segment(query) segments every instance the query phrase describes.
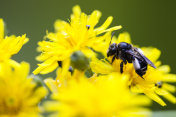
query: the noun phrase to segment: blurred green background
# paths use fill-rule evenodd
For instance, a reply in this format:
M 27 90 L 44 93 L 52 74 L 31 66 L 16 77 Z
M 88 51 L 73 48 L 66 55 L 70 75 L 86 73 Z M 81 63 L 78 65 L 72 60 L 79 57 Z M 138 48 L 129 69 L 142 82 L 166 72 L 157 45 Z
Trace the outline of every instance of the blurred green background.
M 28 61 L 31 65 L 31 72 L 37 67 L 37 62 L 35 59 L 35 57 L 40 54 L 36 52 L 37 42 L 42 40 L 46 33 L 46 30 L 50 31 L 54 31 L 53 25 L 56 19 L 61 19 L 67 21 L 70 16 L 72 12 L 72 7 L 78 3 L 83 11 L 89 15 L 93 10 L 97 9 L 102 12 L 102 17 L 100 21 L 99 25 L 103 23 L 108 16 L 113 16 L 114 18 L 113 22 L 111 26 L 118 25 L 122 25 L 123 29 L 116 32 L 117 36 L 120 32 L 127 31 L 131 34 L 132 41 L 137 45 L 144 46 L 152 46 L 156 47 L 162 51 L 162 54 L 160 58 L 163 64 L 170 64 L 172 71 L 172 73 L 176 73 L 176 63 L 175 59 L 176 55 L 176 1 L 174 0 L 103 0 L 41 0 L 0 0 L 0 18 L 3 18 L 6 24 L 7 31 L 7 35 L 15 34 L 16 35 L 21 35 L 25 33 L 30 40 L 22 49 L 19 53 L 13 57 L 13 58 L 19 62 L 22 61 Z M 165 107 L 161 107 L 159 104 L 154 103 L 152 107 L 153 110 L 169 109 L 176 110 L 176 105 L 171 104 L 167 102 L 169 106 Z

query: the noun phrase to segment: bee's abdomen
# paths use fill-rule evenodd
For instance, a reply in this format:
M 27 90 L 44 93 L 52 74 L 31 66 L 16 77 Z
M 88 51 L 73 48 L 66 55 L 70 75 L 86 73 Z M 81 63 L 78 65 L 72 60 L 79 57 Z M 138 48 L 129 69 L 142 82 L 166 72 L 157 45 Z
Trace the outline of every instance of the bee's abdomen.
M 137 59 L 137 61 L 139 65 L 138 66 L 140 67 L 135 67 L 135 70 L 138 75 L 142 77 L 145 73 L 146 75 L 147 67 L 147 63 L 146 62 L 139 59 Z M 135 64 L 137 64 L 136 61 Z
M 142 77 L 146 72 L 147 71 L 143 69 L 137 69 L 135 70 L 138 75 Z M 148 67 L 144 68 L 146 69 Z

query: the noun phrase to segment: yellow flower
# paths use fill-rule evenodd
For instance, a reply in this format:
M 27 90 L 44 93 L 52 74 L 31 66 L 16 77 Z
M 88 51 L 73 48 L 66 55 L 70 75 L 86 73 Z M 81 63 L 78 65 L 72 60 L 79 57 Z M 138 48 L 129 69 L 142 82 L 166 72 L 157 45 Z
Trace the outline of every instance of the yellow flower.
M 96 50 L 97 49 L 95 46 L 104 41 L 107 34 L 103 35 L 102 34 L 106 32 L 110 32 L 114 30 L 117 30 L 121 28 L 121 26 L 117 26 L 107 29 L 108 27 L 111 23 L 113 19 L 113 17 L 112 16 L 108 17 L 104 24 L 99 27 L 95 27 L 97 23 L 98 23 L 101 16 L 101 12 L 97 11 L 98 10 L 93 11 L 91 15 L 86 15 L 85 13 L 81 12 L 81 10 L 79 6 L 74 6 L 73 9 L 73 13 L 69 22 L 70 23 L 61 20 L 57 20 L 54 25 L 55 29 L 55 33 L 47 33 L 45 40 L 44 40 L 38 43 L 39 46 L 38 51 L 42 52 L 40 56 L 36 57 L 38 61 L 45 61 L 42 63 L 37 65 L 40 66 L 32 73 L 36 74 L 41 73 L 41 74 L 45 74 L 51 72 L 57 68 L 58 66 L 58 61 L 63 61 L 69 58 L 71 54 L 75 51 L 81 51 L 88 57 L 94 56 L 95 54 L 92 50 L 92 49 Z
M 47 91 L 44 87 L 37 87 L 37 84 L 32 81 L 34 79 L 30 78 L 26 78 L 28 77 L 29 68 L 29 64 L 24 62 L 23 62 L 20 64 L 16 62 L 11 60 L 9 65 L 9 62 L 4 62 L 0 64 L 0 116 L 3 117 L 38 117 L 39 115 L 39 110 L 38 105 L 43 97 L 46 95 Z
M 11 58 L 12 55 L 17 54 L 22 47 L 24 43 L 25 44 L 28 40 L 28 38 L 26 38 L 26 35 L 19 36 L 17 37 L 13 35 L 11 36 L 5 36 L 4 38 L 4 24 L 3 19 L 0 19 L 0 56 L 1 54 L 0 58 L 0 62 L 2 62 Z
M 68 80 L 66 84 L 62 84 L 65 86 L 60 87 L 55 80 L 49 79 L 46 80 L 46 83 L 48 86 L 52 91 L 53 92 L 52 99 L 57 100 L 55 101 L 50 101 L 46 102 L 44 106 L 47 111 L 50 112 L 54 112 L 53 117 L 58 117 L 56 116 L 65 117 L 79 117 L 77 116 L 86 117 L 142 117 L 149 116 L 149 111 L 145 108 L 142 107 L 150 104 L 150 100 L 144 96 L 135 95 L 130 93 L 126 83 L 127 83 L 128 77 L 129 76 L 118 74 L 109 74 L 111 75 L 103 76 L 95 76 L 92 78 L 86 78 L 81 75 L 77 76 L 79 80 L 72 79 Z
M 78 81 L 83 78 L 88 78 L 85 75 L 85 71 L 83 71 L 75 69 L 70 70 L 68 69 L 69 63 L 64 61 L 64 66 L 62 68 L 58 68 L 56 72 L 57 73 L 56 76 L 57 74 L 56 80 L 51 79 L 53 78 L 48 78 L 44 80 L 47 85 L 52 92 L 54 93 L 58 93 L 59 88 L 67 84 L 68 81 L 69 83 L 69 80 L 74 80 Z
M 159 58 L 161 52 L 158 49 L 150 47 L 143 47 L 141 48 L 143 51 L 145 56 L 149 58 L 157 67 L 157 69 L 153 69 L 153 68 L 149 66 L 147 72 L 143 77 L 145 78 L 143 79 L 138 75 L 136 73 L 134 69 L 133 64 L 129 64 L 129 63 L 126 65 L 125 66 L 123 74 L 126 74 L 130 76 L 128 85 L 130 86 L 132 91 L 140 93 L 143 93 L 149 97 L 163 106 L 167 105 L 164 102 L 158 95 L 160 95 L 164 97 L 173 103 L 176 103 L 176 97 L 175 97 L 169 92 L 175 93 L 175 86 L 170 85 L 164 82 L 176 82 L 176 76 L 175 74 L 171 74 L 169 73 L 170 69 L 168 65 L 161 65 L 160 66 L 161 62 L 156 60 Z M 93 72 L 103 74 L 109 74 L 113 72 L 121 73 L 120 72 L 120 66 L 121 60 L 117 59 L 111 65 L 110 63 L 112 59 L 112 57 L 109 57 L 107 61 L 106 59 L 101 60 L 95 59 L 97 58 L 92 59 L 91 66 Z M 118 43 L 123 42 L 131 43 L 130 37 L 128 33 L 121 33 L 116 41 L 116 39 L 114 36 L 113 41 L 114 42 Z M 108 42 L 104 49 L 104 54 L 106 54 L 109 44 Z M 157 86 L 157 82 L 158 84 L 159 82 L 163 82 L 163 85 L 161 86 Z

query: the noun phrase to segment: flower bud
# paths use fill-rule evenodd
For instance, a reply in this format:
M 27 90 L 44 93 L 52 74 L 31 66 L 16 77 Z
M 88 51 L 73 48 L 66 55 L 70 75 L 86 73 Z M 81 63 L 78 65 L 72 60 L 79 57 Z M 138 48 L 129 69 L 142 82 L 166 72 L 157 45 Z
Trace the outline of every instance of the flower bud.
M 78 51 L 74 52 L 71 56 L 71 66 L 76 69 L 81 70 L 82 70 L 82 71 L 87 69 L 88 67 L 89 69 L 89 63 L 90 59 L 85 56 L 81 51 Z

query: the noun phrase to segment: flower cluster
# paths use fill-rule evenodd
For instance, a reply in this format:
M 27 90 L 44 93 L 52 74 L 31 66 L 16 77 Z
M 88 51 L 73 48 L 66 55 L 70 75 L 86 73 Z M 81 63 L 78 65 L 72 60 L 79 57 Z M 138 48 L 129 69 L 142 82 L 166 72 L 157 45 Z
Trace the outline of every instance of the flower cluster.
M 46 95 L 47 91 L 44 87 L 38 87 L 36 83 L 33 80 L 33 78 L 28 77 L 29 69 L 29 64 L 25 62 L 19 63 L 11 59 L 11 56 L 17 53 L 21 48 L 28 40 L 25 35 L 16 37 L 17 36 L 11 35 L 13 36 L 5 36 L 4 38 L 4 23 L 2 19 L 0 19 L 0 51 L 1 55 L 0 60 L 0 92 L 1 90 L 0 97 L 0 116 L 7 117 L 22 117 L 27 116 L 38 117 L 39 115 L 40 110 L 38 106 L 42 98 Z
M 133 94 L 130 93 L 127 86 L 127 82 L 130 78 L 125 75 L 123 75 L 116 73 L 105 76 L 95 76 L 89 79 L 79 73 L 74 72 L 70 79 L 66 82 L 68 83 L 62 86 L 58 87 L 58 85 L 55 85 L 59 82 L 49 79 L 45 80 L 46 83 L 50 88 L 53 93 L 52 98 L 56 101 L 49 101 L 44 105 L 47 111 L 55 111 L 53 115 L 53 116 L 70 117 L 75 117 L 79 116 L 86 117 L 111 117 L 115 116 L 120 117 L 142 116 L 146 116 L 150 115 L 149 111 L 147 109 L 143 108 L 142 107 L 150 104 L 150 100 L 144 96 Z M 77 78 L 77 80 L 74 79 Z M 76 75 L 77 77 L 74 76 Z
M 168 100 L 173 103 L 176 103 L 176 98 L 170 93 L 175 93 L 176 89 L 175 90 L 175 86 L 168 84 L 168 82 L 176 82 L 176 75 L 174 74 L 169 74 L 170 68 L 168 65 L 161 65 L 161 62 L 159 61 L 158 60 L 159 57 L 161 52 L 156 48 L 150 47 L 141 47 L 141 49 L 144 53 L 144 55 L 150 59 L 157 67 L 156 69 L 153 68 L 149 66 L 147 71 L 145 75 L 143 77 L 145 78 L 143 79 L 137 74 L 136 74 L 133 64 L 127 64 L 125 67 L 123 74 L 129 75 L 130 77 L 128 85 L 130 88 L 132 92 L 143 93 L 147 96 L 149 97 L 163 106 L 167 105 L 165 103 L 158 95 L 160 95 L 167 99 Z M 108 74 L 116 72 L 114 73 L 120 73 L 120 66 L 121 60 L 117 59 L 111 64 L 112 63 L 108 62 L 112 60 L 112 58 L 103 59 L 99 60 L 95 58 L 93 58 L 91 62 L 91 65 L 92 71 L 98 74 Z M 124 42 L 131 43 L 131 41 L 130 37 L 128 33 L 121 33 L 117 39 L 116 38 L 116 37 L 113 38 L 113 42 L 116 43 Z M 104 51 L 105 53 L 108 48 L 108 42 L 106 47 L 105 45 Z
M 176 98 L 171 94 L 175 92 L 175 86 L 167 83 L 176 81 L 176 74 L 169 74 L 170 68 L 168 65 L 161 65 L 161 63 L 158 59 L 161 53 L 157 48 L 151 47 L 141 47 L 140 48 L 144 55 L 148 58 L 157 66 L 156 70 L 148 65 L 148 69 L 142 79 L 135 71 L 133 64 L 127 63 L 125 66 L 123 74 L 120 73 L 120 67 L 121 59 L 117 59 L 111 64 L 112 57 L 107 57 L 107 51 L 111 43 L 119 44 L 121 42 L 125 42 L 139 48 L 139 46 L 131 44 L 130 34 L 126 33 L 121 33 L 117 38 L 111 35 L 112 31 L 119 29 L 121 26 L 116 26 L 112 28 L 106 29 L 110 24 L 112 20 L 112 17 L 108 17 L 104 24 L 96 29 L 96 24 L 97 24 L 101 14 L 99 11 L 95 10 L 91 15 L 87 15 L 81 12 L 79 6 L 73 7 L 73 13 L 68 23 L 59 19 L 55 23 L 55 33 L 47 33 L 43 42 L 39 42 L 39 50 L 42 54 L 36 58 L 38 61 L 45 61 L 32 73 L 37 74 L 39 73 L 44 74 L 54 71 L 58 66 L 56 79 L 50 78 L 45 79 L 46 84 L 52 93 L 51 98 L 55 101 L 47 101 L 44 105 L 45 111 L 54 113 L 51 116 L 71 117 L 69 116 L 75 117 L 79 116 L 88 117 L 113 117 L 120 116 L 124 117 L 137 116 L 150 116 L 149 111 L 143 107 L 150 104 L 149 98 L 164 106 L 167 104 L 159 97 L 162 96 L 171 102 L 176 104 Z
M 12 55 L 17 54 L 24 44 L 28 42 L 26 35 L 18 36 L 4 36 L 4 23 L 2 19 L 0 19 L 0 89 L 0 116 L 7 117 L 22 117 L 27 116 L 38 117 L 45 113 L 53 117 L 147 117 L 152 114 L 148 108 L 153 100 L 162 106 L 166 106 L 166 104 L 161 97 L 162 96 L 172 103 L 176 104 L 176 98 L 172 93 L 176 93 L 176 86 L 169 84 L 176 82 L 176 75 L 169 73 L 170 69 L 169 65 L 162 65 L 159 59 L 161 52 L 157 48 L 151 47 L 142 47 L 132 44 L 130 36 L 127 32 L 120 33 L 118 37 L 112 36 L 112 32 L 121 28 L 121 26 L 116 26 L 108 28 L 114 18 L 112 16 L 108 17 L 104 23 L 101 26 L 97 27 L 97 25 L 101 16 L 101 12 L 97 10 L 93 11 L 90 15 L 83 13 L 78 5 L 73 7 L 73 12 L 68 22 L 61 20 L 57 20 L 54 25 L 55 29 L 55 32 L 47 32 L 47 33 L 43 40 L 38 43 L 39 47 L 37 49 L 41 54 L 36 59 L 41 62 L 33 72 L 35 75 L 40 74 L 46 74 L 56 70 L 56 78 L 47 78 L 43 80 L 45 85 L 37 83 L 33 75 L 29 75 L 29 64 L 25 62 L 19 63 L 11 59 Z M 148 65 L 143 69 L 144 73 L 142 77 L 135 71 L 136 67 L 141 68 L 142 64 L 139 60 L 135 63 L 136 56 L 131 57 L 132 60 L 128 60 L 124 67 L 122 66 L 124 61 L 120 55 L 116 55 L 115 58 L 107 54 L 109 46 L 113 43 L 121 45 L 123 41 L 138 50 L 145 56 L 156 66 L 156 69 Z M 47 94 L 46 86 L 50 91 L 49 100 L 45 100 L 41 105 L 41 101 Z M 115 51 L 116 54 L 123 54 L 120 49 Z
M 101 12 L 97 10 L 93 11 L 91 15 L 85 15 L 87 14 L 81 12 L 81 10 L 79 6 L 75 6 L 74 8 L 73 6 L 73 13 L 69 22 L 69 23 L 66 22 L 61 20 L 57 20 L 55 23 L 55 32 L 53 33 L 47 33 L 44 40 L 38 43 L 39 45 L 38 51 L 42 52 L 40 56 L 37 57 L 37 60 L 41 61 L 45 61 L 43 63 L 38 65 L 39 67 L 32 73 L 36 74 L 41 73 L 41 74 L 45 74 L 51 72 L 57 68 L 58 66 L 58 62 L 67 60 L 73 52 L 80 50 L 81 51 L 88 57 L 96 56 L 95 55 L 95 54 L 92 50 L 96 51 L 98 47 L 102 42 L 106 37 L 106 35 L 101 35 L 100 37 L 100 34 L 111 31 L 120 29 L 121 27 L 122 26 L 117 26 L 107 29 L 107 28 L 111 23 L 113 19 L 113 17 L 112 16 L 108 17 L 104 24 L 97 28 L 95 27 L 99 20 L 101 16 Z
M 26 35 L 19 36 L 17 37 L 14 35 L 8 36 L 4 36 L 4 24 L 3 19 L 0 19 L 0 56 L 1 54 L 0 58 L 0 62 L 3 62 L 10 59 L 12 55 L 17 54 L 22 47 L 28 40 L 28 38 L 26 38 Z

